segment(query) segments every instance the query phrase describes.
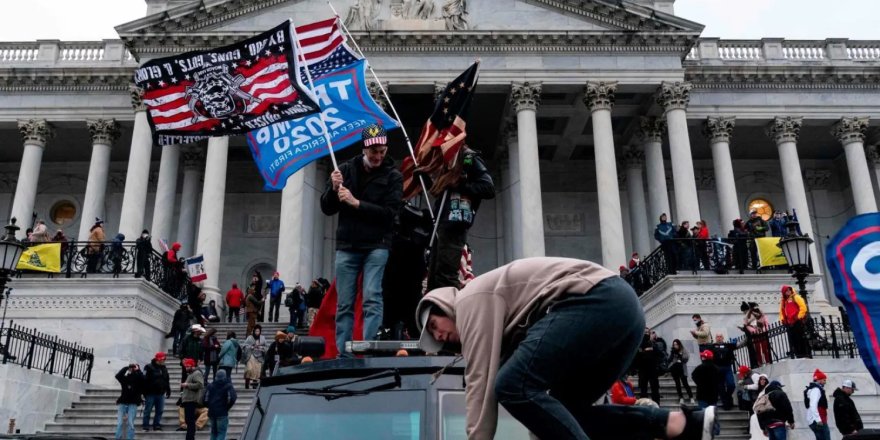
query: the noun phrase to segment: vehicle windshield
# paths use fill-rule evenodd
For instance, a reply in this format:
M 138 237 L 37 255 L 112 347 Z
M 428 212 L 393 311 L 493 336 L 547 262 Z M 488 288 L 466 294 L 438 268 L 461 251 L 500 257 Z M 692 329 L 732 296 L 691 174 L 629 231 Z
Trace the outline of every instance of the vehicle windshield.
M 393 390 L 373 393 L 367 395 L 351 396 L 329 401 L 325 397 L 300 394 L 273 394 L 264 405 L 268 410 L 257 439 L 264 440 L 318 439 L 325 440 L 376 439 L 403 440 L 419 440 L 423 438 L 423 422 L 426 400 L 426 392 L 422 390 L 412 391 Z
M 464 391 L 442 391 L 439 396 L 440 400 L 441 435 L 439 440 L 467 440 L 465 415 L 466 411 L 465 396 Z M 509 440 L 530 440 L 528 430 L 508 413 L 504 408 L 499 406 L 497 428 L 495 438 Z

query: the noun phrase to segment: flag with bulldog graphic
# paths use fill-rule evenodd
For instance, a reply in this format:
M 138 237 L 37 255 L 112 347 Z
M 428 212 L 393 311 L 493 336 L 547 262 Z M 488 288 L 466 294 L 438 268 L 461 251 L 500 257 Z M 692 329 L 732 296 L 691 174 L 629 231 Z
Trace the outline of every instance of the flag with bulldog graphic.
M 156 144 L 161 145 L 191 143 L 208 137 L 242 134 L 280 122 L 303 117 L 320 111 L 317 100 L 304 85 L 298 74 L 300 65 L 289 20 L 271 30 L 231 45 L 210 50 L 189 52 L 172 57 L 156 59 L 146 62 L 134 74 L 135 85 L 143 91 L 143 100 Z

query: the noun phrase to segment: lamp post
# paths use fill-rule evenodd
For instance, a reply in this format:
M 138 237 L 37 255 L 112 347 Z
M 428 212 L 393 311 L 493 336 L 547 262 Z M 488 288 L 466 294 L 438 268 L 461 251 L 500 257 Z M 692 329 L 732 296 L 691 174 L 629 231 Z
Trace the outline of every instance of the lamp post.
M 11 280 L 11 276 L 15 270 L 25 247 L 15 237 L 15 232 L 21 228 L 15 225 L 16 219 L 12 218 L 10 224 L 5 226 L 6 234 L 0 241 L 0 293 L 0 302 L 2 302 L 4 294 L 7 300 L 10 292 L 6 290 L 6 284 Z
M 798 222 L 790 219 L 785 225 L 788 231 L 785 237 L 781 238 L 777 246 L 780 247 L 793 273 L 792 276 L 796 278 L 799 292 L 803 298 L 808 310 L 808 303 L 805 278 L 812 272 L 810 264 L 810 255 L 809 250 L 813 240 L 806 234 L 802 234 L 798 233 Z

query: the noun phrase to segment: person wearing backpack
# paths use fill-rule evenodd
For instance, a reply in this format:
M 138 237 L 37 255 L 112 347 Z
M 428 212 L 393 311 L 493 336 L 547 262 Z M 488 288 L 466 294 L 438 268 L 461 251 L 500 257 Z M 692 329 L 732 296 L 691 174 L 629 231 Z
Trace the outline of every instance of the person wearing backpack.
M 186 440 L 195 440 L 196 424 L 197 419 L 196 414 L 197 407 L 204 406 L 205 385 L 203 373 L 197 367 L 197 360 L 190 358 L 183 359 L 183 365 L 187 374 L 186 381 L 180 384 L 181 394 L 181 404 L 184 409 L 185 421 L 187 428 Z
M 773 380 L 756 399 L 753 409 L 757 415 L 759 425 L 765 435 L 771 440 L 787 440 L 786 423 L 790 429 L 795 429 L 795 422 L 792 407 L 789 398 L 782 389 L 783 385 L 778 381 Z
M 830 430 L 827 424 L 827 419 L 828 403 L 824 388 L 827 381 L 827 376 L 821 370 L 815 369 L 813 376 L 813 381 L 804 389 L 804 404 L 806 408 L 806 421 L 815 436 L 816 440 L 831 440 Z
M 224 369 L 218 372 L 213 383 L 208 386 L 205 399 L 211 424 L 211 440 L 226 440 L 226 436 L 229 422 L 229 411 L 236 401 L 237 395 L 231 382 Z
M 221 347 L 219 357 L 219 369 L 227 372 L 227 377 L 231 377 L 232 370 L 241 360 L 243 352 L 238 340 L 236 338 L 236 333 L 233 331 L 228 331 L 226 337 L 226 338 Z

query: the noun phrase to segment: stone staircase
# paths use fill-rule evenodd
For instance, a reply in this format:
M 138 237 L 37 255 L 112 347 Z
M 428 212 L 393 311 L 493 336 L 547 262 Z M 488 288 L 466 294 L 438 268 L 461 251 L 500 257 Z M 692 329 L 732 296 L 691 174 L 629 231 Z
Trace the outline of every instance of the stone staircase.
M 747 412 L 736 409 L 725 411 L 719 407 L 717 413 L 721 428 L 720 435 L 715 436 L 716 440 L 749 440 L 749 416 Z M 679 402 L 674 382 L 670 375 L 666 375 L 659 378 L 661 400 L 659 403 L 662 408 L 673 410 L 679 408 Z M 696 394 L 696 385 L 690 382 L 692 391 Z M 637 386 L 637 380 L 633 377 L 633 384 Z M 686 403 L 689 403 L 685 392 Z M 689 382 L 692 378 L 688 377 Z
M 63 433 L 114 438 L 116 426 L 116 400 L 119 396 L 119 389 L 92 388 L 69 408 L 46 425 L 42 432 L 51 433 Z M 178 427 L 178 408 L 175 404 L 179 396 L 174 386 L 181 379 L 181 369 L 178 360 L 169 354 L 166 364 L 172 384 L 172 397 L 166 400 L 162 423 L 162 432 L 143 432 L 141 428 L 143 405 L 138 408 L 137 417 L 135 422 L 136 438 L 149 440 L 182 439 L 185 433 L 175 431 Z M 238 439 L 241 433 L 255 394 L 255 390 L 244 388 L 243 365 L 239 365 L 237 371 L 233 370 L 232 379 L 238 398 L 229 415 L 228 440 Z M 235 331 L 237 338 L 242 344 L 246 336 L 246 323 L 215 323 L 209 324 L 208 328 L 216 328 L 218 338 L 222 343 L 228 331 Z M 265 337 L 270 341 L 275 332 L 286 330 L 287 322 L 261 323 Z M 197 433 L 196 439 L 208 439 L 210 434 L 210 424 Z

